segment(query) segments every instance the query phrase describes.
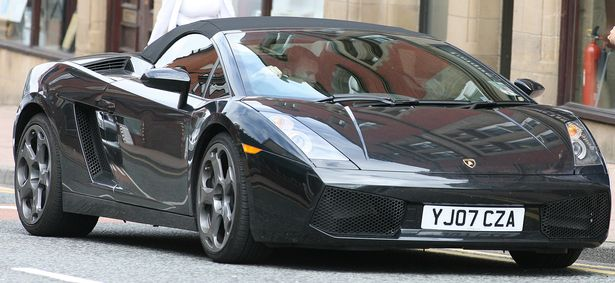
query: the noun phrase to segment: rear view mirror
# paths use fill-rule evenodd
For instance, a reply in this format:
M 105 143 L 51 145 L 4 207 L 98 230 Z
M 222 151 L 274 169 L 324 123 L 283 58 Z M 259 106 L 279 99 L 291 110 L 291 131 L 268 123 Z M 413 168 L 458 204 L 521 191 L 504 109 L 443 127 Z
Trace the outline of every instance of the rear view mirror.
M 519 79 L 514 82 L 515 85 L 527 94 L 532 98 L 536 98 L 542 95 L 543 94 L 545 89 L 541 84 L 530 79 Z
M 186 106 L 190 84 L 190 77 L 187 71 L 179 68 L 153 68 L 144 73 L 141 78 L 142 83 L 146 86 L 157 89 L 180 93 L 180 96 L 177 108 L 182 109 Z

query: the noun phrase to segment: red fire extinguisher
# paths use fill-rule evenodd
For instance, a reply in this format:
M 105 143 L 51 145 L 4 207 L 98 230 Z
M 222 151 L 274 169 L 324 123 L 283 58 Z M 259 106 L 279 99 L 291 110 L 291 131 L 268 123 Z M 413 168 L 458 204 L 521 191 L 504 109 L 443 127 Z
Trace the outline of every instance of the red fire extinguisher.
M 587 46 L 584 51 L 583 76 L 583 80 L 582 101 L 584 105 L 594 106 L 595 104 L 597 84 L 597 68 L 598 60 L 601 55 L 601 50 L 596 41 L 599 38 L 598 33 L 599 26 L 595 26 L 591 34 L 592 40 Z

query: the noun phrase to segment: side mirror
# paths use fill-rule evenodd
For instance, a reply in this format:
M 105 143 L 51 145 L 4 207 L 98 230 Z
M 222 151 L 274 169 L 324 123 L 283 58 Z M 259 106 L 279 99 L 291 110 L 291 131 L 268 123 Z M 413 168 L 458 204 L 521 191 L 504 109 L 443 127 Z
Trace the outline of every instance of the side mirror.
M 541 84 L 530 79 L 519 79 L 514 82 L 515 85 L 527 94 L 532 98 L 536 98 L 542 95 L 543 94 L 545 89 Z
M 187 71 L 179 68 L 154 68 L 147 71 L 142 75 L 141 80 L 144 85 L 152 88 L 181 93 L 177 107 L 181 109 L 185 108 L 187 104 L 188 93 L 190 86 L 190 77 Z

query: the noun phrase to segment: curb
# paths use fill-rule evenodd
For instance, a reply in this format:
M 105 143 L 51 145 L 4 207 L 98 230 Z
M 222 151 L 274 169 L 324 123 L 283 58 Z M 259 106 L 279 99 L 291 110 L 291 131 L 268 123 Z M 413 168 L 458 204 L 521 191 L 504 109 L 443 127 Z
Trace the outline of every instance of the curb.
M 9 187 L 13 187 L 14 173 L 14 169 L 12 168 L 0 168 L 0 185 L 8 186 Z

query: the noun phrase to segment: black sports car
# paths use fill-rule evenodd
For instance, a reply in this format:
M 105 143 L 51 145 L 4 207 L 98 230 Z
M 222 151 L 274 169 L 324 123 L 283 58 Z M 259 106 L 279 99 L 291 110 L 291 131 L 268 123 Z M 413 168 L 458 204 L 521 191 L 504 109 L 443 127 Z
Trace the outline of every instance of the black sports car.
M 15 188 L 19 216 L 26 230 L 34 235 L 83 236 L 93 230 L 99 216 L 197 231 L 208 256 L 220 262 L 247 262 L 265 256 L 271 248 L 288 246 L 342 249 L 394 249 L 448 247 L 508 250 L 520 265 L 532 267 L 566 267 L 575 262 L 583 248 L 598 247 L 607 237 L 610 213 L 610 186 L 603 159 L 589 131 L 577 117 L 566 110 L 537 104 L 530 98 L 544 92 L 542 85 L 527 79 L 510 82 L 456 47 L 428 36 L 399 28 L 334 20 L 266 17 L 222 19 L 198 22 L 176 28 L 137 54 L 106 54 L 38 65 L 29 73 L 14 128 Z

